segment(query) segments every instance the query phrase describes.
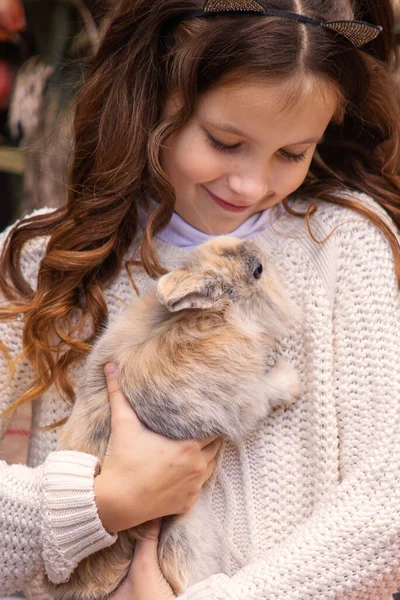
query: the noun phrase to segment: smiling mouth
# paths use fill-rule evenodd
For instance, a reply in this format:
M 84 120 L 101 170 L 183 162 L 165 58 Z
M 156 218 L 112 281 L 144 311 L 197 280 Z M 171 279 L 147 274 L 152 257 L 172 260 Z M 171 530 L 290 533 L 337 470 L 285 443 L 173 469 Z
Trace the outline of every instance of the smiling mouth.
M 239 212 L 239 213 L 248 211 L 251 206 L 253 205 L 238 206 L 227 202 L 215 195 L 206 188 L 204 188 L 208 193 L 212 199 L 213 201 L 226 210 L 230 211 L 231 212 Z

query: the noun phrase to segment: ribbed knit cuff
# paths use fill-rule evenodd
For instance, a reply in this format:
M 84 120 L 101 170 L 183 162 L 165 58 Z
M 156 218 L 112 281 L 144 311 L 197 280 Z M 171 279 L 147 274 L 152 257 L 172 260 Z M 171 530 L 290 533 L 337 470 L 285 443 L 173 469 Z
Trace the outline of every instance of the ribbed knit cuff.
M 224 587 L 229 580 L 228 576 L 221 574 L 212 576 L 206 580 L 192 586 L 182 594 L 178 596 L 178 600 L 230 600 L 231 596 L 227 594 L 223 597 L 215 592 L 213 584 L 220 589 Z
M 111 545 L 116 541 L 117 537 L 109 534 L 103 527 L 98 515 L 94 494 L 94 475 L 98 460 L 96 456 L 74 451 L 58 451 L 50 454 L 44 463 L 43 486 L 43 519 L 42 523 L 43 545 L 43 556 L 47 575 L 50 581 L 57 584 L 66 582 L 80 561 L 95 552 Z
M 178 600 L 218 600 L 214 593 L 209 586 L 206 581 L 204 581 L 191 587 L 185 592 L 181 595 L 178 596 Z

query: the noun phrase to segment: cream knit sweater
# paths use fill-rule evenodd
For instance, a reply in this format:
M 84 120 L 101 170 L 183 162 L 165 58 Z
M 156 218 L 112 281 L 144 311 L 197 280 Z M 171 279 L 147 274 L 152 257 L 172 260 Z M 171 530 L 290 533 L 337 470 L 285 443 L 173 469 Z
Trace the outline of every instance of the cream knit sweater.
M 281 352 L 300 372 L 305 393 L 289 410 L 276 410 L 243 445 L 225 445 L 216 471 L 207 489 L 224 538 L 219 567 L 221 572 L 183 593 L 180 600 L 388 600 L 400 584 L 400 370 L 399 366 L 400 302 L 390 247 L 384 237 L 370 221 L 348 210 L 324 202 L 310 220 L 317 239 L 324 239 L 336 226 L 340 226 L 323 246 L 312 242 L 303 219 L 284 214 L 270 229 L 256 236 L 282 273 L 289 293 L 302 311 L 301 322 L 283 342 Z M 0 465 L 0 596 L 23 588 L 29 598 L 46 599 L 40 583 L 44 569 L 54 582 L 65 581 L 80 559 L 114 541 L 101 526 L 94 503 L 93 476 L 97 458 L 75 452 L 55 452 L 56 432 L 38 432 L 30 436 L 29 467 Z M 51 390 L 33 405 L 33 428 L 48 425 L 68 415 L 70 409 Z M 22 362 L 10 388 L 3 389 L 7 381 L 4 362 L 0 364 L 0 410 L 6 408 L 28 386 L 33 369 Z M 123 271 L 106 293 L 111 321 L 122 311 L 134 295 L 128 276 Z M 46 240 L 31 242 L 23 257 L 23 273 L 33 285 Z M 22 321 L 0 324 L 0 336 L 15 357 L 21 350 Z M 179 265 L 186 252 L 157 240 L 157 248 L 163 264 L 170 269 Z M 133 274 L 141 291 L 156 285 L 139 269 Z M 306 209 L 307 201 L 296 201 L 294 208 Z M 381 211 L 371 200 L 362 196 L 363 201 Z M 76 369 L 77 383 L 83 372 L 83 368 Z

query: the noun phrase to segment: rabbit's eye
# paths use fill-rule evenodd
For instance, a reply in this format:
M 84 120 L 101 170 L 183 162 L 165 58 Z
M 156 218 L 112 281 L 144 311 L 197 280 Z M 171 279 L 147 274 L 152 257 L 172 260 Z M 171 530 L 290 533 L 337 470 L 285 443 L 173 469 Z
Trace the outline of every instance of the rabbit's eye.
M 263 267 L 261 263 L 254 272 L 254 274 L 253 274 L 255 279 L 260 279 L 263 271 Z

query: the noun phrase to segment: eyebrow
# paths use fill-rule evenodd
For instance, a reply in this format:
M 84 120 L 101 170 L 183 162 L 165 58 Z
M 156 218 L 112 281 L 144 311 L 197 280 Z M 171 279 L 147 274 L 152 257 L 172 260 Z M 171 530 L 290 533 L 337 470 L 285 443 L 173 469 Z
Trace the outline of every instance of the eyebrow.
M 210 122 L 209 124 L 214 128 L 236 135 L 240 137 L 246 137 L 255 141 L 254 139 L 242 132 L 232 125 L 228 124 L 218 125 L 218 126 Z M 285 146 L 293 146 L 306 144 L 311 143 L 315 143 L 320 144 L 324 139 L 324 134 L 320 137 L 316 137 L 312 138 L 299 142 L 288 144 Z

